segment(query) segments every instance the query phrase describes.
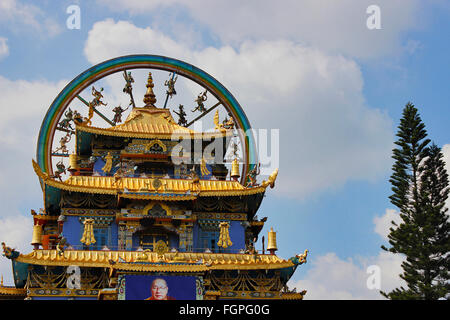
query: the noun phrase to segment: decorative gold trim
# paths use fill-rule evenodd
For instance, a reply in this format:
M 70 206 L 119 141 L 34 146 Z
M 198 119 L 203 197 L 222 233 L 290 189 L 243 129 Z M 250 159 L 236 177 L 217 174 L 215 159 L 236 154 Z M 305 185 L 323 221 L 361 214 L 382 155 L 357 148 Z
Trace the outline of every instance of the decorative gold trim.
M 158 204 L 166 211 L 167 215 L 168 216 L 172 216 L 172 209 L 167 205 L 162 202 L 156 201 L 152 201 L 143 208 L 145 209 L 142 209 L 142 214 L 143 216 L 147 215 L 148 210 L 150 210 L 154 206 Z
M 227 213 L 221 212 L 194 212 L 191 217 L 193 218 L 195 217 L 198 219 L 204 219 L 223 220 L 242 221 L 246 221 L 247 219 L 247 214 L 245 213 L 233 213 L 225 212 Z
M 283 300 L 303 300 L 304 294 L 300 293 L 282 293 L 281 298 Z
M 36 173 L 39 177 L 43 179 L 45 184 L 60 189 L 75 192 L 80 192 L 102 194 L 119 195 L 122 197 L 142 197 L 142 199 L 152 199 L 165 197 L 157 200 L 169 200 L 169 196 L 163 193 L 170 193 L 189 197 L 198 196 L 202 197 L 219 196 L 233 196 L 250 195 L 265 192 L 267 185 L 265 186 L 246 188 L 236 181 L 222 180 L 200 180 L 198 184 L 200 188 L 199 192 L 194 192 L 193 180 L 185 179 L 169 179 L 149 178 L 131 178 L 127 177 L 119 178 L 104 176 L 72 176 L 63 182 L 51 179 L 47 173 L 43 173 L 37 163 L 33 159 L 33 166 Z M 136 194 L 134 195 L 123 193 L 125 189 L 131 192 L 141 192 L 145 190 L 156 193 L 161 192 L 161 196 L 155 195 Z M 160 179 L 162 186 L 155 190 L 154 183 L 155 179 Z
M 103 288 L 105 289 L 100 289 L 97 298 L 99 300 L 117 300 L 117 297 L 118 293 L 117 288 Z
M 166 265 L 160 265 L 138 264 L 127 264 L 119 263 L 121 264 L 114 265 L 114 269 L 122 271 L 126 271 L 149 272 L 202 272 L 209 271 L 207 267 L 203 265 L 184 265 L 180 264 Z
M 221 247 L 226 248 L 233 245 L 229 235 L 229 230 L 230 224 L 227 222 L 220 222 L 219 224 L 220 232 L 219 239 L 217 243 L 218 246 Z
M 77 125 L 76 130 L 89 133 L 110 136 L 129 138 L 156 139 L 191 139 L 200 139 L 207 140 L 213 138 L 231 136 L 233 135 L 232 129 L 224 133 L 220 132 L 203 132 L 185 131 L 181 129 L 176 129 L 170 132 L 160 133 L 152 133 L 132 131 L 118 130 L 113 131 L 111 128 L 106 129 L 102 128 L 86 126 L 82 125 Z
M 120 210 L 112 209 L 90 209 L 70 208 L 61 208 L 61 213 L 65 216 L 79 216 L 81 215 L 93 217 L 93 216 L 104 217 L 114 217 L 118 214 L 120 214 Z M 54 216 L 49 216 L 56 218 L 53 220 L 57 220 L 58 217 Z M 69 212 L 72 211 L 74 212 Z
M 207 290 L 204 295 L 204 300 L 216 300 L 221 296 L 221 292 L 219 291 L 217 291 Z
M 175 196 L 167 195 L 160 195 L 130 194 L 119 194 L 118 197 L 121 198 L 133 199 L 142 200 L 155 200 L 174 201 L 178 201 L 182 200 L 184 201 L 197 199 L 197 196 L 193 195 L 179 195 Z
M 267 181 L 264 180 L 261 184 L 261 186 L 263 186 L 265 188 L 270 185 L 271 188 L 273 188 L 275 184 L 275 181 L 277 177 L 278 173 L 278 169 L 279 168 L 275 169 L 273 173 L 269 176 Z
M 163 142 L 158 139 L 155 139 L 150 142 L 145 146 L 147 151 L 150 150 L 151 147 L 156 144 L 158 145 L 162 148 L 163 152 L 165 152 L 167 151 L 167 147 L 166 146 Z
M 80 238 L 80 242 L 88 246 L 96 243 L 96 238 L 95 240 L 93 225 L 94 227 L 94 219 L 90 218 L 88 218 L 83 221 L 84 226 L 84 230 L 81 240 Z
M 59 218 L 56 216 L 52 216 L 44 214 L 34 214 L 36 215 L 32 215 L 35 219 L 40 220 L 53 221 L 51 220 L 55 221 Z
M 97 297 L 100 289 L 78 289 L 58 288 L 30 288 L 28 296 L 33 297 Z M 56 293 L 51 291 L 58 291 L 61 293 Z M 80 294 L 81 292 L 85 292 L 85 294 Z M 40 291 L 44 291 L 41 294 Z
M 179 252 L 175 253 L 169 252 L 165 253 L 162 258 L 156 252 L 151 252 L 144 254 L 138 251 L 102 251 L 66 250 L 61 255 L 55 250 L 43 250 L 39 249 L 32 252 L 26 255 L 21 254 L 16 260 L 19 262 L 34 264 L 54 266 L 63 266 L 76 265 L 84 267 L 109 267 L 116 268 L 116 265 L 121 267 L 128 263 L 140 261 L 145 258 L 151 263 L 179 263 L 181 256 L 185 263 L 195 263 L 206 270 L 227 270 L 240 269 L 244 270 L 257 269 L 277 269 L 294 266 L 290 260 L 285 260 L 273 255 L 231 254 L 203 253 L 184 253 Z M 170 265 L 159 265 L 160 270 L 168 270 Z
M 0 295 L 15 295 L 13 296 L 22 295 L 26 295 L 26 289 L 22 288 L 8 287 L 0 286 Z

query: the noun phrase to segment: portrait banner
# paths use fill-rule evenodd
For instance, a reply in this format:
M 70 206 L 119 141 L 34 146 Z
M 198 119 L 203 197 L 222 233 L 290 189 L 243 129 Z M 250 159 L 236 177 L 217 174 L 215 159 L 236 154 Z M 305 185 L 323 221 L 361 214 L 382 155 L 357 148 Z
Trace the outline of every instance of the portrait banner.
M 119 284 L 118 300 L 203 300 L 203 282 L 201 277 L 187 276 L 146 275 L 120 275 L 118 280 Z

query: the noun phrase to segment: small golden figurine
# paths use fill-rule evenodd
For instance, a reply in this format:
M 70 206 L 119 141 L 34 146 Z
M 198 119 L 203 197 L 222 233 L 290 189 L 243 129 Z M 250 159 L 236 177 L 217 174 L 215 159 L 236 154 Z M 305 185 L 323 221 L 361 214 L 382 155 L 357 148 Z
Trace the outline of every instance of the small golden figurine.
M 113 157 L 112 157 L 110 152 L 108 152 L 108 153 L 105 157 L 106 162 L 104 167 L 102 169 L 103 172 L 108 173 L 111 171 L 112 167 L 112 161 Z

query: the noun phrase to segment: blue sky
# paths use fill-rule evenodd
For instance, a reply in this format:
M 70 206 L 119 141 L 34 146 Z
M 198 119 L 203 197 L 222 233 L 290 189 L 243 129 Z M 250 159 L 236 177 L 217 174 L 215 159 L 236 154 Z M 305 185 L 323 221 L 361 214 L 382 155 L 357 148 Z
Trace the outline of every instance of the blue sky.
M 39 1 L 0 0 L 0 104 L 4 111 L 0 129 L 5 157 L 0 163 L 0 191 L 5 210 L 0 216 L 0 239 L 28 252 L 31 233 L 29 210 L 41 207 L 40 189 L 31 168 L 40 122 L 52 100 L 67 82 L 94 64 L 111 57 L 133 53 L 162 54 L 194 64 L 213 75 L 229 89 L 240 102 L 255 128 L 280 129 L 280 173 L 275 189 L 268 191 L 257 216 L 269 217 L 261 237 L 272 227 L 277 231 L 279 255 L 286 258 L 310 249 L 308 264 L 299 267 L 290 284 L 301 289 L 307 288 L 310 297 L 322 299 L 347 298 L 379 298 L 376 292 L 366 289 L 366 265 L 380 265 L 383 277 L 382 286 L 386 289 L 396 287 L 399 259 L 380 254 L 380 245 L 386 242 L 379 231 L 394 214 L 387 209 L 395 209 L 389 202 L 390 150 L 403 107 L 409 100 L 417 106 L 431 139 L 442 147 L 450 144 L 448 122 L 450 118 L 448 73 L 450 69 L 450 5 L 445 1 L 326 1 L 321 6 L 313 1 L 258 2 L 208 1 L 155 1 L 144 3 L 137 1 Z M 368 30 L 366 9 L 371 3 L 380 6 L 381 30 Z M 80 7 L 81 27 L 78 31 L 66 28 L 67 7 L 74 4 Z M 9 265 L 1 259 L 0 270 L 8 281 Z M 450 146 L 444 149 L 450 158 Z

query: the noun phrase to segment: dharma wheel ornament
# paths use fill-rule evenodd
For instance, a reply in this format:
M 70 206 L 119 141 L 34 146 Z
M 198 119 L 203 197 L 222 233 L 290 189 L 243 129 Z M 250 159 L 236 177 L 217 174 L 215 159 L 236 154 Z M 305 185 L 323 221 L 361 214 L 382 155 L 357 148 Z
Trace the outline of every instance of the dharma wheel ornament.
M 156 252 L 159 260 L 163 260 L 164 259 L 164 255 L 169 252 L 169 248 L 165 241 L 161 240 L 159 240 L 155 245 L 153 251 Z

